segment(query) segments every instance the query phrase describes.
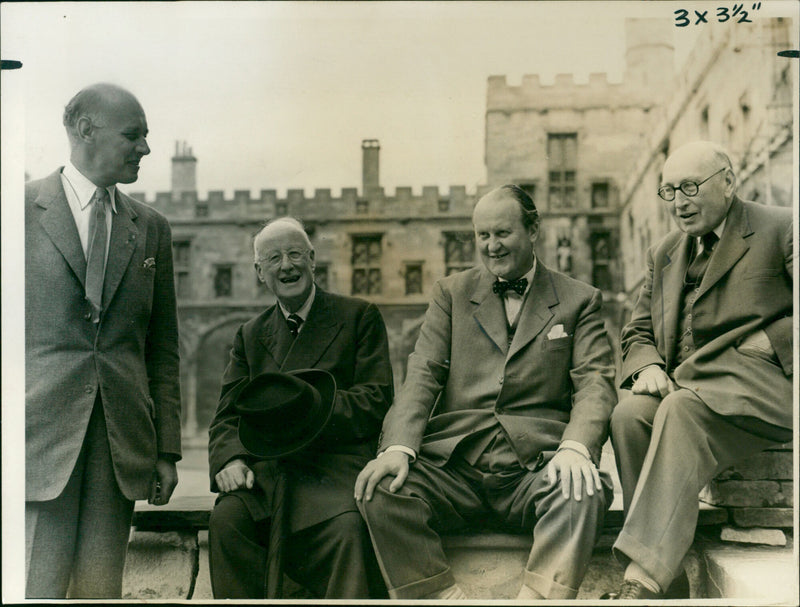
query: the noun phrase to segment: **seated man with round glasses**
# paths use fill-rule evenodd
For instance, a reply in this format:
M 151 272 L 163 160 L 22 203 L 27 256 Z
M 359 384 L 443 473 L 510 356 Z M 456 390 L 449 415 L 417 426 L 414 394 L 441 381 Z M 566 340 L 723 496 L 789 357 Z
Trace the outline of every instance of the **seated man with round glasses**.
M 611 433 L 622 486 L 626 519 L 613 550 L 626 567 L 624 584 L 614 599 L 688 598 L 688 581 L 680 565 L 693 540 L 699 511 L 698 492 L 721 471 L 743 458 L 792 439 L 792 210 L 742 201 L 736 194 L 736 178 L 727 152 L 711 142 L 692 142 L 677 149 L 665 162 L 659 192 L 678 228 L 648 250 L 646 276 L 630 320 L 620 334 L 623 354 L 620 387 L 632 391 L 621 398 L 611 417 Z

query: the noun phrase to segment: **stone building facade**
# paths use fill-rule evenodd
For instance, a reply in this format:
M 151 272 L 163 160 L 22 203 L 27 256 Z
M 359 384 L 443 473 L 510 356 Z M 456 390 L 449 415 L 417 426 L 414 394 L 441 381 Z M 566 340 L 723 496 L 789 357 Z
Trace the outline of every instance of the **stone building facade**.
M 656 193 L 660 183 L 660 173 L 667 156 L 680 145 L 698 139 L 712 140 L 724 145 L 730 153 L 739 184 L 738 192 L 743 198 L 771 205 L 790 206 L 797 193 L 793 191 L 797 169 L 793 136 L 793 103 L 797 102 L 797 59 L 777 56 L 779 51 L 798 48 L 797 23 L 787 18 L 771 18 L 729 28 L 710 28 L 699 37 L 681 72 L 670 81 L 670 95 L 652 113 L 643 143 L 642 152 L 628 167 L 619 205 L 622 281 L 630 306 L 644 277 L 646 250 L 672 229 L 671 219 Z
M 380 143 L 376 140 L 362 141 L 362 188 L 343 188 L 338 198 L 328 189 L 318 189 L 308 198 L 302 189 L 289 189 L 285 197 L 279 197 L 275 190 L 263 190 L 254 198 L 248 190 L 236 191 L 230 200 L 221 191 L 211 191 L 206 198 L 199 197 L 196 188 L 197 159 L 185 143 L 178 143 L 172 162 L 172 192 L 158 193 L 151 204 L 168 217 L 173 231 L 173 250 L 181 332 L 182 385 L 184 396 L 184 439 L 189 443 L 203 443 L 219 394 L 220 379 L 237 326 L 273 303 L 275 298 L 258 280 L 254 269 L 253 237 L 268 219 L 290 215 L 303 220 L 316 251 L 316 282 L 330 291 L 363 297 L 378 305 L 386 322 L 396 385 L 404 378 L 406 358 L 412 350 L 433 282 L 442 276 L 475 265 L 476 254 L 470 216 L 477 197 L 459 185 L 441 193 L 438 188 L 425 186 L 418 195 L 409 187 L 398 187 L 393 195 L 387 195 L 379 182 Z M 132 194 L 142 200 L 144 194 Z
M 673 25 L 670 20 L 630 19 L 626 22 L 626 61 L 623 82 L 610 83 L 605 74 L 591 74 L 587 84 L 577 84 L 571 75 L 558 75 L 553 85 L 542 85 L 537 75 L 525 75 L 520 85 L 508 85 L 504 76 L 488 77 L 484 136 L 487 183 L 469 194 L 463 186 L 452 186 L 446 193 L 425 185 L 417 195 L 408 187 L 397 187 L 392 196 L 380 185 L 380 143 L 370 138 L 362 142 L 362 188 L 343 188 L 337 197 L 328 189 L 318 189 L 308 198 L 303 189 L 289 189 L 284 197 L 267 188 L 254 197 L 249 190 L 236 190 L 231 198 L 216 190 L 201 198 L 196 190 L 197 159 L 186 144 L 177 144 L 172 163 L 172 191 L 158 194 L 150 203 L 168 217 L 172 226 L 180 320 L 185 440 L 202 444 L 218 398 L 220 379 L 236 327 L 275 301 L 258 281 L 253 266 L 252 238 L 266 220 L 288 214 L 304 220 L 316 251 L 318 284 L 331 291 L 363 297 L 377 304 L 386 320 L 396 385 L 402 381 L 433 283 L 442 276 L 473 266 L 477 259 L 470 216 L 476 200 L 488 189 L 512 181 L 533 195 L 543 220 L 536 253 L 544 263 L 603 289 L 607 329 L 616 338 L 642 281 L 645 249 L 671 229 L 670 218 L 656 194 L 664 159 L 678 144 L 695 139 L 713 139 L 731 149 L 743 196 L 770 204 L 791 205 L 793 181 L 792 95 L 796 93 L 796 69 L 790 59 L 776 60 L 776 51 L 798 47 L 796 31 L 788 19 L 773 18 L 727 29 L 709 28 L 701 33 L 683 68 L 674 72 Z

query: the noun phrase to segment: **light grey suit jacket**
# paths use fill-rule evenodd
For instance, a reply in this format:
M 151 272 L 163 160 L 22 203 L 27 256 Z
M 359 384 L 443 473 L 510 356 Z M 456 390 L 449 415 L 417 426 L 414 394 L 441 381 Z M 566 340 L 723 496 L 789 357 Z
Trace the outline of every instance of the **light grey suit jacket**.
M 681 364 L 676 366 L 675 351 L 678 338 L 684 276 L 689 262 L 690 237 L 677 229 L 648 251 L 648 272 L 630 321 L 622 331 L 623 364 L 620 383 L 623 388 L 631 387 L 633 373 L 648 365 L 657 364 L 673 373 L 677 384 L 694 392 L 713 410 L 721 414 L 755 417 L 769 424 L 792 428 L 792 278 L 793 254 L 791 210 L 742 201 L 735 197 L 729 210 L 723 234 L 711 258 L 693 305 L 691 324 L 697 351 Z M 743 339 L 757 330 L 765 330 L 776 354 L 756 353 L 740 347 Z
M 385 419 L 380 449 L 399 443 L 422 453 L 436 464 L 443 465 L 464 437 L 500 423 L 523 466 L 535 470 L 563 439 L 577 440 L 587 447 L 596 463 L 607 436 L 608 420 L 616 399 L 613 357 L 601 314 L 601 294 L 597 289 L 552 270 L 539 263 L 522 308 L 514 338 L 509 347 L 503 301 L 491 290 L 495 277 L 482 266 L 438 280 L 415 349 L 409 358 L 408 375 Z M 551 333 L 557 325 L 562 325 L 565 336 L 551 339 Z
M 86 262 L 72 213 L 63 190 L 59 169 L 48 177 L 27 184 L 25 206 L 26 429 L 26 501 L 52 500 L 61 493 L 77 460 L 98 389 L 101 393 L 115 473 L 122 492 L 130 499 L 147 499 L 158 454 L 181 458 L 178 332 L 170 231 L 166 218 L 117 190 L 103 293 L 103 310 L 99 324 L 91 323 L 84 285 Z

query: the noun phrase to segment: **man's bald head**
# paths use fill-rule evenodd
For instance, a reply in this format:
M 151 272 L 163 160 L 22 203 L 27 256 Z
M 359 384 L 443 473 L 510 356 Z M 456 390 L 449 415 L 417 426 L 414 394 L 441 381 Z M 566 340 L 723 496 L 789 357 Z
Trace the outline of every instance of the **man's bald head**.
M 679 147 L 667 158 L 662 173 L 661 187 L 674 191 L 674 199 L 665 201 L 665 205 L 680 229 L 693 236 L 701 236 L 715 229 L 725 218 L 735 195 L 736 181 L 731 162 L 726 150 L 717 144 L 706 141 L 695 141 Z M 685 194 L 683 189 L 687 183 L 696 184 L 696 193 Z
M 77 93 L 67 104 L 64 111 L 62 122 L 69 133 L 74 133 L 79 119 L 83 116 L 87 117 L 96 122 L 100 122 L 111 108 L 126 107 L 143 114 L 143 109 L 134 95 L 125 89 L 117 85 L 109 83 L 97 83 L 86 87 Z
M 65 108 L 63 120 L 69 139 L 71 150 L 70 159 L 78 170 L 98 187 L 106 187 L 119 183 L 132 183 L 138 178 L 139 166 L 142 157 L 151 152 L 146 140 L 148 129 L 145 114 L 137 99 L 128 91 L 119 86 L 107 83 L 98 83 L 84 88 L 69 101 Z

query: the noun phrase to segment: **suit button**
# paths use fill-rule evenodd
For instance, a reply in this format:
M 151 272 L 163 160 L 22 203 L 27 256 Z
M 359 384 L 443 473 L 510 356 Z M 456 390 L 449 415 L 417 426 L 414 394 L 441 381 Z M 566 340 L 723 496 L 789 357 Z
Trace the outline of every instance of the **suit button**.
M 684 351 L 689 351 L 690 347 L 689 349 L 689 346 L 684 346 Z
M 91 385 L 87 384 L 85 387 L 85 391 L 87 394 L 91 394 L 94 390 L 94 387 Z
M 87 312 L 84 316 L 84 319 L 88 321 L 91 320 L 91 312 Z
M 692 318 L 692 314 L 690 313 L 688 314 L 687 315 L 687 320 L 691 320 Z

